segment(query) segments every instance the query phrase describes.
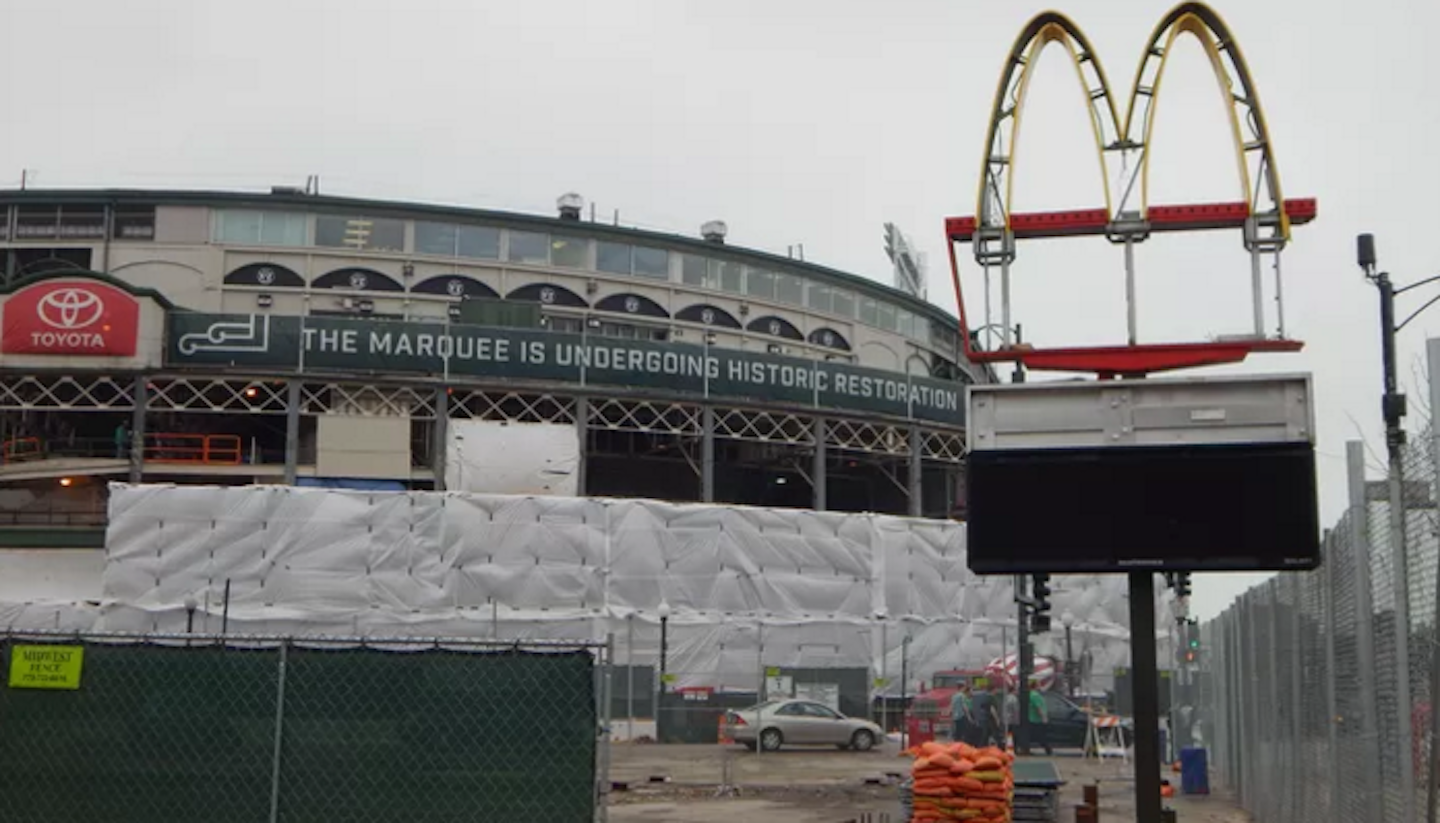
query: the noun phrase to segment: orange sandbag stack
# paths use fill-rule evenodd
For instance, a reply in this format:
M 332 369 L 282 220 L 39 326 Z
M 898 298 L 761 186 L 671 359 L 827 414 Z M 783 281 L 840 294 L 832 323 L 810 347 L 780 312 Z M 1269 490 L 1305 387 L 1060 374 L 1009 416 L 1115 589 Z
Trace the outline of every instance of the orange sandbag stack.
M 910 751 L 916 756 L 912 769 L 913 781 L 913 823 L 939 823 L 943 821 L 966 821 L 970 823 L 1011 823 L 1013 795 L 1013 755 L 993 747 L 978 749 L 963 743 L 947 744 L 928 742 Z

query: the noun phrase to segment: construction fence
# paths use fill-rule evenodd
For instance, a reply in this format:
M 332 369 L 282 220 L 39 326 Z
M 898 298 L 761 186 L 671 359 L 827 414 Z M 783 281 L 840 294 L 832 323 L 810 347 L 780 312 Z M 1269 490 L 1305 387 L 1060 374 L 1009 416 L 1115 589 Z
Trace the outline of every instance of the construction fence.
M 545 821 L 602 819 L 608 745 L 603 714 L 608 658 L 604 644 L 533 641 L 499 643 L 469 640 L 351 639 L 26 634 L 0 637 L 7 687 L 0 691 L 0 820 L 66 819 L 108 823 L 195 819 L 221 823 L 448 820 Z
M 1348 823 L 1411 823 L 1436 820 L 1431 752 L 1436 741 L 1430 712 L 1434 701 L 1437 582 L 1436 433 L 1428 426 L 1402 448 L 1402 471 L 1389 472 L 1386 455 L 1354 442 L 1347 445 L 1349 506 L 1343 517 L 1324 534 L 1322 568 L 1308 573 L 1282 573 L 1243 595 L 1217 619 L 1204 625 L 1201 665 L 1207 670 L 1208 691 L 1201 696 L 1201 729 L 1221 781 L 1236 792 L 1243 806 L 1260 822 L 1297 823 L 1320 820 Z

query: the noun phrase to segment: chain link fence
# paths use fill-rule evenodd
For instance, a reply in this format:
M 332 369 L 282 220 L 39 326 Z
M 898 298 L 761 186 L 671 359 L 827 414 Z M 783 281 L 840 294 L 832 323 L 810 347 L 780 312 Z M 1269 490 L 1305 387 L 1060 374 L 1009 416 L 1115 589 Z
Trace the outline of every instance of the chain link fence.
M 1436 657 L 1437 479 L 1434 432 L 1428 427 L 1403 446 L 1400 473 L 1365 470 L 1386 461 L 1355 441 L 1347 448 L 1349 506 L 1343 517 L 1324 535 L 1322 567 L 1314 572 L 1281 574 L 1247 592 L 1204 630 L 1208 689 L 1203 727 L 1218 773 L 1256 819 L 1274 823 L 1332 820 L 1347 823 L 1436 823 L 1436 811 L 1431 804 L 1431 709 Z
M 450 820 L 538 821 L 603 819 L 607 745 L 603 700 L 608 662 L 606 646 L 591 643 L 528 641 L 493 643 L 468 640 L 337 640 L 179 636 L 26 635 L 0 638 L 0 657 L 10 682 L 0 693 L 0 820 L 70 819 L 109 823 L 196 819 L 216 823 Z

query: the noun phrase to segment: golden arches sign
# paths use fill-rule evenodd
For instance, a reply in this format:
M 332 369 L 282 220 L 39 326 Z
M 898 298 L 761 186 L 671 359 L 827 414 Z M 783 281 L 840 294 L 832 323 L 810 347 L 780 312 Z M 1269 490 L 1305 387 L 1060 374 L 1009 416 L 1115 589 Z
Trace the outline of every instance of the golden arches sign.
M 1247 243 L 1283 244 L 1289 238 L 1289 221 L 1280 189 L 1279 176 L 1259 96 L 1239 46 L 1220 15 L 1201 2 L 1185 2 L 1168 12 L 1153 30 L 1137 68 L 1122 121 L 1099 57 L 1079 27 L 1062 13 L 1047 11 L 1033 18 L 1020 33 L 1010 51 L 997 88 L 990 119 L 978 193 L 976 229 L 983 235 L 986 229 L 1009 231 L 1016 144 L 1033 67 L 1047 45 L 1057 42 L 1069 56 L 1086 98 L 1104 187 L 1106 214 L 1111 221 L 1149 218 L 1149 154 L 1158 99 L 1167 62 L 1177 39 L 1186 33 L 1195 37 L 1205 51 L 1228 109 L 1242 196 L 1252 215 L 1272 215 L 1269 238 L 1247 238 Z M 1138 182 L 1139 209 L 1127 208 Z M 1118 183 L 1118 203 L 1111 192 L 1112 180 Z M 1109 168 L 1118 162 L 1121 172 L 1113 178 Z

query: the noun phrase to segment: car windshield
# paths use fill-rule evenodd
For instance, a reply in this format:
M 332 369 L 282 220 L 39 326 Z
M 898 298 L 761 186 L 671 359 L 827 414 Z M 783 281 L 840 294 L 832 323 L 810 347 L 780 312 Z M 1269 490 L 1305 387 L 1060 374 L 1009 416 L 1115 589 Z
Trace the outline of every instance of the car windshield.
M 780 705 L 782 701 L 776 700 L 767 700 L 740 710 L 742 711 L 755 712 L 764 709 L 770 709 Z

